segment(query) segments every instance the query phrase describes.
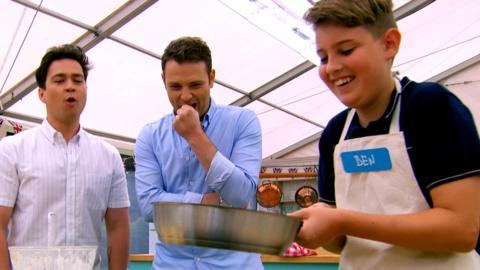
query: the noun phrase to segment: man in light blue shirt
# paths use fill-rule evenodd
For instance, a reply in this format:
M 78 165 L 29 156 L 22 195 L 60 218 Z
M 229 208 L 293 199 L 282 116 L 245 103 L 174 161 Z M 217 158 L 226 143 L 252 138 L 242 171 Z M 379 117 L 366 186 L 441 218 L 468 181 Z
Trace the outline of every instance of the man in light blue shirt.
M 169 99 L 173 107 L 173 113 L 166 115 L 158 121 L 145 125 L 137 139 L 135 152 L 136 166 L 136 187 L 141 211 L 148 221 L 152 222 L 152 202 L 171 202 L 209 204 L 220 204 L 221 201 L 234 207 L 255 208 L 256 204 L 255 195 L 261 163 L 261 131 L 259 122 L 254 112 L 240 107 L 216 105 L 210 96 L 210 90 L 214 85 L 215 71 L 212 67 L 211 53 L 207 44 L 198 37 L 182 37 L 171 42 L 166 48 L 162 57 L 162 76 Z M 153 269 L 263 269 L 259 254 L 189 246 L 168 245 L 157 240 Z

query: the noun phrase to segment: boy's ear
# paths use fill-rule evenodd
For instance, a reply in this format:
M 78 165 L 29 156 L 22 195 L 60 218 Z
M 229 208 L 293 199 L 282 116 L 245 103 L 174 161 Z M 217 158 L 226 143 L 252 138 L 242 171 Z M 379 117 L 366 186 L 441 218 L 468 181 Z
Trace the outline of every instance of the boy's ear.
M 384 34 L 384 36 L 385 56 L 387 60 L 393 60 L 399 50 L 401 39 L 401 34 L 398 29 L 394 28 L 389 28 Z

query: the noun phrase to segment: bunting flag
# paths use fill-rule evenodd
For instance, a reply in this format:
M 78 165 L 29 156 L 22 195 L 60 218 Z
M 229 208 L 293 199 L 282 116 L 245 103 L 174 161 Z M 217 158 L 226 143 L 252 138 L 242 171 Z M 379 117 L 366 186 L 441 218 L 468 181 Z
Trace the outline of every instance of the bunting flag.
M 10 121 L 10 120 L 8 121 L 12 127 L 14 134 L 16 134 L 22 131 L 23 128 L 22 125 L 16 122 Z

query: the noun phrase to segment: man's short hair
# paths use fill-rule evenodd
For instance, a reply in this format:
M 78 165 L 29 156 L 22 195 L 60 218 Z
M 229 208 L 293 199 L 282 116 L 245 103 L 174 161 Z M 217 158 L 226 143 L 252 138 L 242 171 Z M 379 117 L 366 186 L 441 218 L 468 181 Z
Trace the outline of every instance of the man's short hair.
M 208 75 L 209 75 L 212 69 L 212 61 L 211 52 L 206 42 L 198 37 L 181 37 L 172 41 L 171 41 L 165 49 L 161 59 L 162 61 L 162 69 L 165 74 L 165 66 L 167 61 L 173 60 L 179 63 L 192 62 L 204 62 L 206 66 L 206 70 Z
M 40 88 L 45 89 L 46 80 L 49 67 L 54 61 L 64 59 L 71 59 L 77 61 L 81 65 L 85 81 L 87 80 L 88 72 L 91 67 L 88 58 L 82 49 L 78 46 L 70 44 L 65 44 L 63 45 L 57 46 L 49 48 L 46 53 L 43 57 L 41 61 L 40 65 L 37 69 L 35 75 L 37 83 Z

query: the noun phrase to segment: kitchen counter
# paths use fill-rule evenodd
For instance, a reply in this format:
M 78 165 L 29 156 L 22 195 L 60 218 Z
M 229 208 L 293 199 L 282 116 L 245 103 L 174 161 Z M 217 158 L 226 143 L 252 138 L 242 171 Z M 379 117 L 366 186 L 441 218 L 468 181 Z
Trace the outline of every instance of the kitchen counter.
M 331 253 L 320 248 L 315 250 L 318 255 L 295 257 L 288 257 L 269 255 L 262 255 L 261 258 L 266 270 L 288 270 L 292 269 L 299 270 L 308 270 L 312 269 L 323 270 L 334 270 L 338 269 L 339 255 Z M 129 270 L 144 270 L 151 269 L 151 263 L 153 259 L 153 254 L 133 254 L 129 256 Z

